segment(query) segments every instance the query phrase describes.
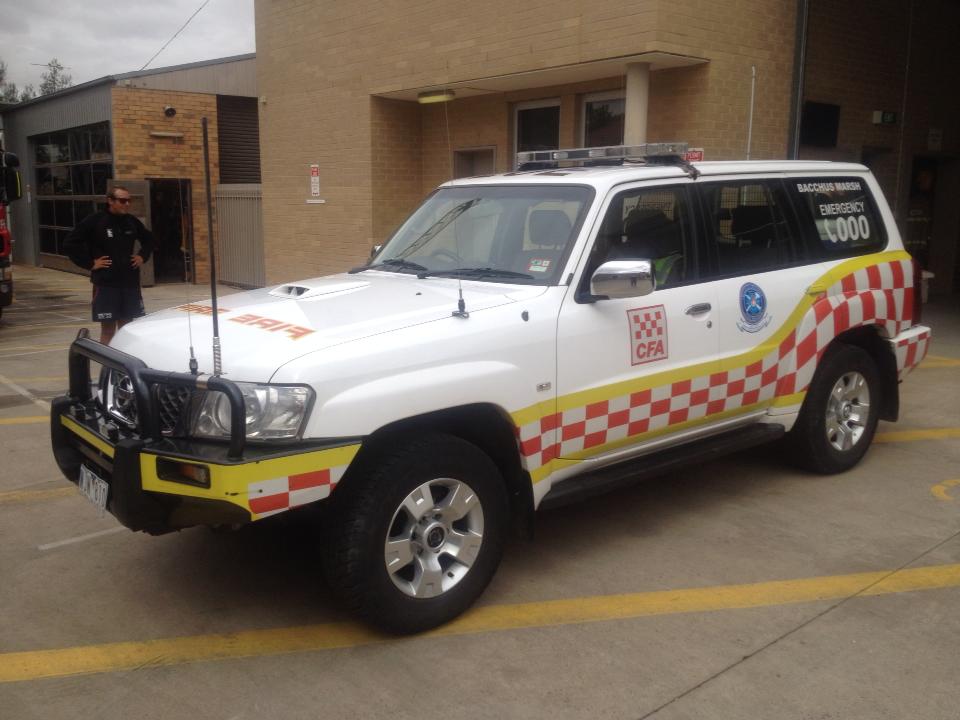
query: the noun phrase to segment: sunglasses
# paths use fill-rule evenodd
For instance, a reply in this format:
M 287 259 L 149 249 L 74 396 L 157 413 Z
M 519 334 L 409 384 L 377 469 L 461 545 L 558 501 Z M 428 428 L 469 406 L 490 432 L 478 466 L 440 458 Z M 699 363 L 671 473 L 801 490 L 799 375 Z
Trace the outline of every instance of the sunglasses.
M 121 198 L 111 197 L 110 199 L 114 201 L 115 202 L 122 204 L 130 204 L 131 202 L 131 198 Z

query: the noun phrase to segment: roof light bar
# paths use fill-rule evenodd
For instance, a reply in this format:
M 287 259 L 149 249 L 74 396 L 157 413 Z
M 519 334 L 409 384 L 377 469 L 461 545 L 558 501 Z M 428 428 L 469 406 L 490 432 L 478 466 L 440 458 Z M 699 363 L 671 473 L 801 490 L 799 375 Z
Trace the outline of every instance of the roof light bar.
M 678 157 L 682 158 L 687 150 L 689 144 L 678 142 L 670 143 L 651 143 L 636 145 L 628 145 L 521 152 L 517 154 L 517 164 L 522 167 L 525 163 L 560 162 L 579 163 L 600 160 L 641 160 L 653 158 Z

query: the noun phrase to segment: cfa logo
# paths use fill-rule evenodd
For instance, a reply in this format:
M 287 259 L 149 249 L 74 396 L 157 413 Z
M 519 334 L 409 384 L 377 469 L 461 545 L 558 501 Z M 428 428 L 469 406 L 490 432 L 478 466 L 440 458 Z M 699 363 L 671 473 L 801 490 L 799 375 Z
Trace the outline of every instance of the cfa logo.
M 631 364 L 636 365 L 668 358 L 667 331 L 667 323 L 663 305 L 658 305 L 628 311 L 631 339 Z

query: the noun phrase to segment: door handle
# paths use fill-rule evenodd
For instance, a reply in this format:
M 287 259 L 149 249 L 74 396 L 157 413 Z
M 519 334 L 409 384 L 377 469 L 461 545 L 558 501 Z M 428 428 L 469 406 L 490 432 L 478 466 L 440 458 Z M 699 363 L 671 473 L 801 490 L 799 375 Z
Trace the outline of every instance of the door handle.
M 690 315 L 698 315 L 703 314 L 710 311 L 712 307 L 710 303 L 699 303 L 690 306 L 685 310 L 685 314 Z

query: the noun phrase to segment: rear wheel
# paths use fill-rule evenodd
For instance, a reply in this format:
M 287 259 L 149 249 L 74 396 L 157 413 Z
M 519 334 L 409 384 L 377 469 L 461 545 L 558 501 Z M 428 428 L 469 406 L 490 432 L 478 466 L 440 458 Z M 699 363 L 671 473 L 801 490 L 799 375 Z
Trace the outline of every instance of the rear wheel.
M 874 436 L 879 417 L 880 399 L 880 379 L 876 364 L 866 351 L 856 346 L 836 344 L 826 352 L 807 391 L 807 395 L 799 417 L 789 436 L 792 443 L 795 459 L 801 466 L 813 471 L 828 474 L 843 472 L 857 464 L 866 452 Z
M 366 462 L 364 476 L 348 478 L 334 494 L 327 531 L 326 570 L 328 582 L 345 604 L 373 624 L 391 633 L 421 632 L 458 616 L 478 598 L 493 576 L 501 556 L 508 516 L 508 505 L 504 482 L 495 464 L 477 447 L 454 436 L 435 434 L 406 442 L 398 441 Z

